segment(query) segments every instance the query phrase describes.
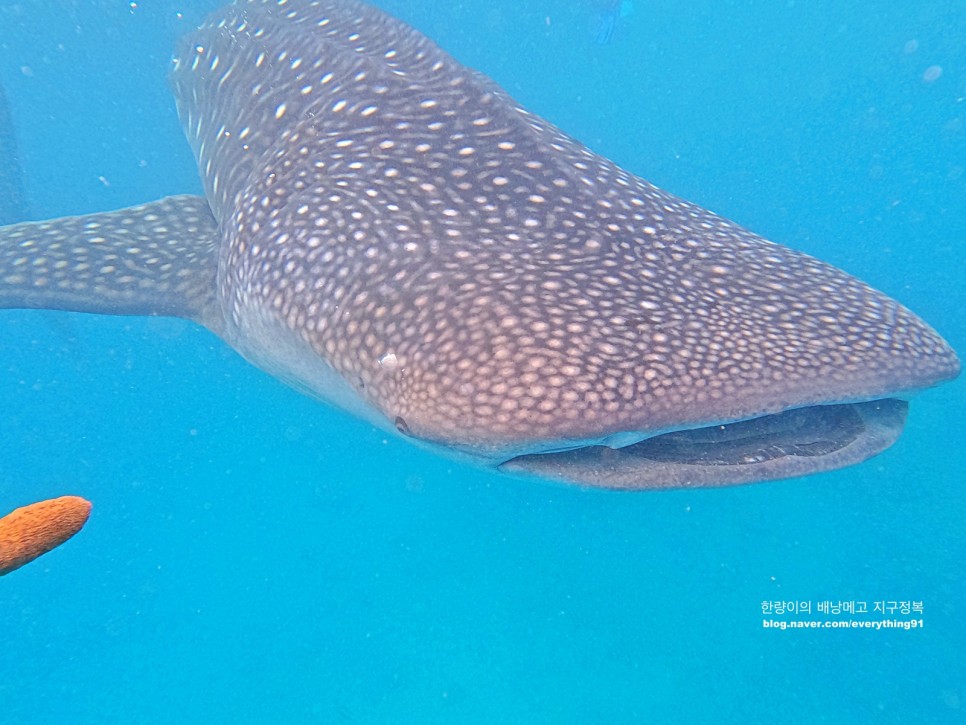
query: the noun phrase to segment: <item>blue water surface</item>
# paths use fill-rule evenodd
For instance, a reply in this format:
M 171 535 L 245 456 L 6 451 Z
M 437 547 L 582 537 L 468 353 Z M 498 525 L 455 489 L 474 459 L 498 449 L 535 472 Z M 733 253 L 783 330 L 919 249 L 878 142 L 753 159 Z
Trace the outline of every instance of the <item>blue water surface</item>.
M 298 394 L 246 364 L 210 333 L 183 321 L 4 310 L 0 319 L 0 511 L 69 492 L 95 502 L 89 525 L 68 544 L 0 581 L 0 721 L 12 723 L 815 723 L 966 723 L 964 382 L 920 393 L 900 443 L 862 466 L 804 479 L 726 489 L 634 494 L 596 491 L 498 476 L 434 457 Z M 912 2 L 731 0 L 635 1 L 606 44 L 597 42 L 595 2 L 574 0 L 382 0 L 379 5 L 423 30 L 462 61 L 492 76 L 527 106 L 631 171 L 770 237 L 833 262 L 900 300 L 935 325 L 962 354 L 966 349 L 966 4 L 946 0 Z M 218 1 L 24 0 L 0 4 L 0 75 L 13 113 L 32 213 L 39 218 L 106 210 L 201 188 L 165 79 L 172 48 Z M 785 631 L 763 627 L 762 601 L 921 601 L 922 629 Z

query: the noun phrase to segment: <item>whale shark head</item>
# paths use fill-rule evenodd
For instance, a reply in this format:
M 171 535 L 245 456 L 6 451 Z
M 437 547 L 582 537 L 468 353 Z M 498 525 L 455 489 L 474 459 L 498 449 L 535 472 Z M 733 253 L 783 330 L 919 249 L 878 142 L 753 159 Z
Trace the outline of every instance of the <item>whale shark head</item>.
M 293 385 L 424 445 L 498 469 L 596 486 L 631 488 L 723 485 L 800 475 L 856 463 L 890 446 L 902 431 L 909 393 L 957 376 L 960 361 L 937 333 L 899 303 L 829 264 L 770 241 L 626 172 L 520 106 L 489 80 L 462 66 L 419 33 L 362 2 L 252 0 L 227 7 L 181 43 L 172 76 L 178 108 L 204 181 L 207 205 L 188 198 L 191 215 L 148 206 L 84 224 L 11 227 L 52 260 L 53 239 L 130 249 L 129 234 L 154 240 L 151 253 L 193 283 L 191 299 L 153 277 L 143 295 L 113 278 L 90 284 L 71 266 L 66 283 L 80 291 L 64 303 L 34 292 L 31 305 L 16 273 L 6 306 L 58 306 L 102 312 L 178 314 L 202 321 L 258 366 Z M 204 239 L 203 261 L 183 262 L 185 239 Z

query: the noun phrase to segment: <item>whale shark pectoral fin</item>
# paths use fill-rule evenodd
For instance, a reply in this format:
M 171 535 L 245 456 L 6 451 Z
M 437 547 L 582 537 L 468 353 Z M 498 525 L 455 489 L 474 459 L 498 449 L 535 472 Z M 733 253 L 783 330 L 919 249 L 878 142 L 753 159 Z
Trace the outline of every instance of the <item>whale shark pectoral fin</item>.
M 220 230 L 204 198 L 193 196 L 171 196 L 155 202 L 110 212 L 0 227 L 0 308 L 54 309 L 105 314 L 173 316 L 191 319 L 217 332 L 223 327 L 215 298 Z

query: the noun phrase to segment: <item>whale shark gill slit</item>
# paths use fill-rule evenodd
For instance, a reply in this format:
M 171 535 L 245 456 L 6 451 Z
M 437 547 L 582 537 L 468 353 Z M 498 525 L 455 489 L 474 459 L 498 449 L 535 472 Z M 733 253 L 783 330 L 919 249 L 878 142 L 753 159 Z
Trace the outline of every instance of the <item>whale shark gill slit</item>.
M 525 109 L 485 77 L 464 67 L 415 30 L 370 6 L 351 0 L 249 0 L 223 8 L 180 44 L 171 77 L 177 106 L 203 181 L 205 198 L 175 197 L 119 212 L 0 228 L 0 305 L 119 314 L 169 314 L 199 321 L 268 373 L 417 443 L 498 470 L 596 486 L 638 489 L 735 484 L 802 475 L 858 463 L 893 444 L 903 429 L 909 394 L 957 376 L 958 357 L 935 331 L 902 305 L 831 265 L 758 236 L 623 170 Z

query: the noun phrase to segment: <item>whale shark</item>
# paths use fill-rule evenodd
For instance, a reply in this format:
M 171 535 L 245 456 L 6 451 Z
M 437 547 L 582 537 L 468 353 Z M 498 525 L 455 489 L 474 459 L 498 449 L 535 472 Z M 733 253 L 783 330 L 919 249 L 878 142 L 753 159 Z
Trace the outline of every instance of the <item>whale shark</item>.
M 432 450 L 499 471 L 596 487 L 631 489 L 718 486 L 794 477 L 856 464 L 891 446 L 902 432 L 911 394 L 956 377 L 961 367 L 956 354 L 934 329 L 896 301 L 830 264 L 766 239 L 621 169 L 516 102 L 491 80 L 459 63 L 422 34 L 375 8 L 355 0 L 239 0 L 211 16 L 179 44 L 170 77 L 179 115 L 198 165 L 205 196 L 175 196 L 117 211 L 0 228 L 0 307 L 59 309 L 101 314 L 177 316 L 200 323 L 261 369 L 292 386 Z

